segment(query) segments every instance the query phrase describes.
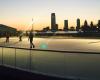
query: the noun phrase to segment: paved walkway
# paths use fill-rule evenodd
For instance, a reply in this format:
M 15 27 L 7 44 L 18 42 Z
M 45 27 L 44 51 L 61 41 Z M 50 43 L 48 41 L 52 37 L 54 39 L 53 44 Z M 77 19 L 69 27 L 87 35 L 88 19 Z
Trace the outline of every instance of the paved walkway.
M 36 74 L 23 71 L 16 69 L 6 67 L 2 66 L 0 66 L 0 80 L 73 80 L 71 79 L 66 79 L 54 77 L 42 75 L 40 74 Z

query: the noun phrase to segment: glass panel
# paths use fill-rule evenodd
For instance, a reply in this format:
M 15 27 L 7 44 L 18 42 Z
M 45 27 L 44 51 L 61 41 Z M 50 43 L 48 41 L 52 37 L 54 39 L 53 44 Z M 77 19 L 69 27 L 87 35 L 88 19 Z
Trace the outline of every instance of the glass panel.
M 64 59 L 64 54 L 53 52 L 39 51 L 32 51 L 32 70 L 35 71 L 44 73 L 52 75 L 59 75 L 57 76 L 61 75 L 60 76 L 62 75 L 63 77 L 64 73 L 64 64 L 65 66 Z
M 2 48 L 0 46 L 0 64 L 2 64 Z
M 30 52 L 31 51 L 27 50 L 16 49 L 16 67 L 24 69 L 29 69 L 29 63 L 30 59 L 28 58 L 30 58 L 29 54 L 30 56 Z
M 55 75 L 67 77 L 71 77 L 75 78 L 73 77 L 79 78 L 83 80 L 83 79 L 92 80 L 99 80 L 100 78 L 100 54 L 81 54 L 71 53 L 73 54 L 69 53 L 63 53 L 42 51 L 37 51 L 31 50 L 31 67 L 32 71 L 34 71 L 43 73 L 51 75 Z M 24 50 L 16 49 L 16 66 L 19 68 L 26 69 L 30 69 L 30 50 Z M 9 66 L 13 66 L 15 65 L 14 61 L 15 63 L 15 49 L 5 48 L 3 50 L 3 58 L 4 64 L 11 65 Z M 1 52 L 2 54 L 2 48 L 0 48 L 0 63 L 2 61 L 2 57 L 1 56 L 2 56 Z
M 100 79 L 100 54 L 66 54 L 65 58 L 66 56 L 65 60 L 66 64 L 66 76 L 70 76 L 82 78 L 84 79 L 85 78 L 86 79 L 87 77 L 87 80 L 93 80 L 91 79 L 98 80 Z
M 11 66 L 15 66 L 15 49 L 11 48 L 3 48 L 3 64 Z

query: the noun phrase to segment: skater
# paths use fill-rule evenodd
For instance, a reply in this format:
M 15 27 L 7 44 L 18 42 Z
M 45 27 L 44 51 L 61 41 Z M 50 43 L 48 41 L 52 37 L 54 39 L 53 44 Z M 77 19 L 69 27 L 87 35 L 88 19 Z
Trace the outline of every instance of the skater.
M 19 36 L 19 40 L 21 43 L 22 39 L 23 33 L 22 35 L 22 32 Z
M 6 32 L 6 43 L 9 43 L 9 34 L 10 33 Z
M 34 36 L 31 30 L 29 34 L 29 35 L 30 47 L 30 48 L 34 48 L 35 46 L 33 43 L 33 36 Z

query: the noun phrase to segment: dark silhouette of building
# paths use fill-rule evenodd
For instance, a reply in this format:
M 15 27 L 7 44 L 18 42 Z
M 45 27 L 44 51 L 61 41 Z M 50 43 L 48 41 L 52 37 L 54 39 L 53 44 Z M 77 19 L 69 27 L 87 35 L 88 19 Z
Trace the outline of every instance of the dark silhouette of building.
M 80 29 L 80 19 L 78 17 L 77 22 L 76 31 L 79 31 Z
M 100 20 L 98 20 L 98 25 L 97 23 L 98 31 L 99 33 L 100 31 Z
M 69 30 L 71 31 L 75 31 L 75 27 L 72 26 L 72 28 L 71 26 Z
M 58 24 L 55 25 L 55 30 L 58 31 Z
M 64 31 L 68 31 L 68 20 L 64 20 Z
M 56 31 L 56 18 L 55 13 L 51 13 L 51 31 L 55 31 L 54 32 Z
M 85 32 L 90 32 L 91 30 L 90 29 L 90 25 L 89 27 L 88 23 L 86 19 L 84 22 L 84 25 L 82 27 L 82 31 Z
M 92 21 L 91 20 L 90 26 L 93 27 L 94 25 Z
M 3 37 L 1 36 L 6 36 L 6 33 L 9 33 L 10 36 L 15 36 L 17 32 L 17 29 L 11 27 L 1 24 L 0 25 L 0 36 Z
M 96 24 L 95 26 L 91 20 L 90 26 L 91 30 L 91 32 L 98 32 Z
M 49 26 L 42 29 L 44 30 L 41 31 L 46 32 L 50 30 Z
M 94 25 L 92 21 L 91 20 L 90 26 L 91 28 L 91 32 L 95 31 L 94 30 Z

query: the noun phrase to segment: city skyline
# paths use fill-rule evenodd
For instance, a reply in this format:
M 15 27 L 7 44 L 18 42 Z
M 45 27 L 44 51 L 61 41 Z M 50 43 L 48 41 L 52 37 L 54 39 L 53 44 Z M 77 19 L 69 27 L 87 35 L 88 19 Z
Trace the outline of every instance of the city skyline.
M 84 22 L 86 19 L 90 25 L 91 20 L 92 22 L 93 20 L 94 24 L 97 24 L 99 19 L 100 19 L 100 14 L 99 16 L 100 12 L 99 10 L 100 6 L 100 1 L 98 0 L 76 0 L 78 1 L 72 0 L 58 0 L 60 1 L 56 0 L 29 0 L 31 1 L 23 0 L 0 0 L 0 4 L 1 16 L 0 23 L 3 24 L 14 27 L 18 29 L 26 29 L 26 30 L 30 28 L 31 27 L 32 19 L 33 17 L 34 21 L 33 20 L 34 24 L 34 28 L 37 30 L 38 29 L 42 30 L 41 29 L 47 26 L 51 26 L 51 15 L 49 14 L 54 13 L 56 14 L 56 22 L 59 26 L 59 28 L 63 29 L 64 25 L 64 20 L 68 20 L 69 24 L 69 26 L 74 26 L 75 28 L 77 24 L 76 23 L 77 18 L 79 18 L 81 23 L 80 23 L 81 25 L 85 23 Z

